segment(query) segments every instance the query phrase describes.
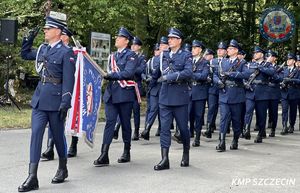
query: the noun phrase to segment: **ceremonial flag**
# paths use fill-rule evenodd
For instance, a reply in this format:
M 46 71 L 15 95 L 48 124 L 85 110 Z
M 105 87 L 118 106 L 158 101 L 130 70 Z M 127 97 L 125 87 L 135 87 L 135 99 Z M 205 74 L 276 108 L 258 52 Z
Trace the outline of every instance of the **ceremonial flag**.
M 73 136 L 84 137 L 87 144 L 91 147 L 93 147 L 94 141 L 95 132 L 97 124 L 99 112 L 101 104 L 101 95 L 102 77 L 98 66 L 86 52 L 84 48 L 80 49 L 77 48 L 73 50 L 77 55 L 74 90 L 73 88 L 72 100 L 71 104 L 72 106 L 69 112 L 66 123 L 66 127 L 67 133 Z

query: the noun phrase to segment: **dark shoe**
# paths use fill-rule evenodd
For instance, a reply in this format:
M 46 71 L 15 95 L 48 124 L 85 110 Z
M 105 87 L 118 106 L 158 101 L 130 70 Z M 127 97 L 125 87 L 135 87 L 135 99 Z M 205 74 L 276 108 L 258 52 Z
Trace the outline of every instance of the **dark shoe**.
M 200 145 L 200 132 L 196 132 L 196 136 L 193 143 L 192 144 L 193 147 L 199 147 Z
M 52 178 L 52 183 L 55 184 L 59 183 L 63 183 L 68 176 L 67 163 L 67 158 L 60 158 L 59 161 L 59 166 L 57 171 L 53 179 Z
M 288 134 L 289 133 L 293 133 L 294 131 L 294 126 L 289 126 Z
M 72 139 L 71 144 L 68 151 L 68 158 L 75 157 L 77 156 L 77 149 L 78 137 L 74 136 L 72 136 Z
M 121 125 L 119 121 L 118 123 L 116 123 L 114 131 L 114 136 L 113 137 L 116 141 L 118 139 L 118 135 L 119 131 Z
M 283 126 L 283 128 L 280 134 L 283 135 L 289 134 L 288 133 L 288 128 L 285 123 Z
M 141 134 L 141 138 L 146 139 L 144 140 L 149 140 L 150 136 L 150 129 L 152 127 L 148 124 L 146 124 L 145 129 Z
M 212 138 L 212 128 L 210 124 L 208 122 L 206 125 L 206 131 L 201 134 L 207 138 Z
M 125 143 L 124 146 L 124 150 L 122 156 L 118 159 L 118 163 L 123 163 L 130 162 L 130 146 L 132 146 L 128 143 Z
M 189 165 L 189 148 L 190 150 L 189 146 L 187 147 L 183 147 L 183 153 L 181 163 L 181 167 L 188 167 Z
M 246 140 L 250 140 L 251 139 L 250 128 L 250 124 L 245 124 L 243 128 L 244 136 L 244 137 Z
M 169 153 L 169 148 L 161 148 L 161 153 L 162 159 L 158 164 L 154 166 L 154 170 L 158 170 L 156 171 L 163 170 L 171 168 L 170 167 L 168 155 Z
M 254 141 L 254 143 L 262 143 L 263 139 L 261 135 L 259 133 Z
M 230 147 L 231 150 L 237 150 L 238 148 L 238 142 L 239 136 L 235 134 L 234 133 L 234 137 Z
M 39 189 L 39 186 L 38 182 L 37 175 L 38 164 L 36 164 L 30 163 L 29 166 L 29 175 L 25 181 L 22 185 L 18 187 L 18 192 L 27 192 L 32 190 L 36 190 Z
M 51 138 L 49 138 L 47 144 L 47 148 L 44 153 L 41 154 L 41 158 L 44 160 L 49 160 L 49 161 L 54 159 L 54 149 L 53 151 L 54 147 L 54 140 Z
M 272 128 L 270 133 L 269 136 L 270 137 L 275 137 L 275 128 Z
M 109 144 L 102 144 L 101 153 L 101 154 L 98 159 L 94 161 L 94 166 L 98 167 L 107 166 L 109 165 L 109 159 L 108 154 L 109 148 Z
M 218 152 L 222 152 L 226 151 L 225 138 L 226 133 L 225 135 L 225 133 L 221 133 L 219 136 L 219 141 L 220 141 L 218 145 L 217 144 L 216 149 Z
M 132 139 L 134 141 L 140 140 L 139 139 L 139 128 L 136 128 L 134 131 L 134 133 Z

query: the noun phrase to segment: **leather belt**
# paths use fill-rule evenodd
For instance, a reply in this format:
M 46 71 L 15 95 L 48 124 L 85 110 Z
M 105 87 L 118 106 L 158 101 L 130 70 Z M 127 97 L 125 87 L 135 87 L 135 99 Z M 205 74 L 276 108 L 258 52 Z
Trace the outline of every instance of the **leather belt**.
M 42 83 L 46 83 L 61 84 L 62 83 L 62 79 L 58 78 L 48 77 L 43 76 L 42 78 L 41 76 L 41 81 Z
M 268 85 L 269 83 L 270 82 L 259 80 L 255 80 L 254 79 L 253 84 L 262 85 Z
M 235 81 L 226 80 L 225 82 L 225 86 L 230 87 L 242 87 L 240 88 L 244 87 L 242 83 L 240 83 L 240 84 L 235 82 Z
M 275 83 L 271 83 L 271 81 L 268 85 L 268 86 L 273 87 L 278 87 L 279 89 L 279 84 Z
M 207 82 L 199 81 L 192 81 L 192 85 L 194 86 L 199 85 L 204 85 L 209 84 Z

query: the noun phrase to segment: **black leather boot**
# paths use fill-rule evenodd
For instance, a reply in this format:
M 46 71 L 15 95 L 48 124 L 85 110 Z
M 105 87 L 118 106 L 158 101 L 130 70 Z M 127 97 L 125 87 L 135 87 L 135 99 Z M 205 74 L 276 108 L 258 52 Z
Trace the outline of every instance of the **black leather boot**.
M 263 129 L 262 132 L 261 136 L 264 140 L 266 137 L 266 129 Z
M 216 129 L 216 124 L 214 123 L 210 125 L 211 129 L 211 133 L 215 133 L 214 132 Z
M 268 127 L 266 127 L 271 129 L 273 124 L 271 121 L 270 121 L 268 121 Z
M 44 153 L 41 154 L 41 158 L 44 160 L 49 160 L 49 161 L 54 159 L 54 140 L 51 138 L 49 138 L 47 144 L 47 148 Z
M 189 151 L 190 147 L 188 146 L 184 146 L 183 149 L 183 153 L 181 163 L 181 167 L 188 167 L 189 165 Z M 199 135 L 200 137 L 200 132 Z
M 181 137 L 179 130 L 179 129 L 176 125 L 176 130 L 174 135 L 173 135 L 172 139 L 176 141 L 177 143 L 182 144 Z
M 293 133 L 294 131 L 294 126 L 291 126 L 290 124 L 288 131 L 288 133 Z
M 27 178 L 23 184 L 22 185 L 18 187 L 18 192 L 27 192 L 33 190 L 37 190 L 39 187 L 37 176 L 38 163 L 30 163 L 29 166 L 29 174 Z
M 226 134 L 224 133 L 220 133 L 219 136 L 219 143 L 216 147 L 216 149 L 218 152 L 222 152 L 226 151 L 225 138 Z
M 190 137 L 193 138 L 194 138 L 195 134 L 194 136 L 195 130 L 193 125 L 191 125 L 189 131 L 190 129 Z
M 250 140 L 251 139 L 250 128 L 250 124 L 245 124 L 243 127 L 244 137 L 246 140 Z
M 139 140 L 139 129 L 137 126 L 134 130 L 134 131 L 133 135 L 132 140 L 135 141 Z
M 192 144 L 193 147 L 199 147 L 200 145 L 200 132 L 196 132 L 196 136 L 193 143 Z
M 283 128 L 280 134 L 283 135 L 289 134 L 288 133 L 288 128 L 286 123 L 284 123 L 283 126 Z
M 124 143 L 124 149 L 123 153 L 119 159 L 118 158 L 118 163 L 123 163 L 130 162 L 130 150 L 131 144 L 129 143 Z
M 233 140 L 230 147 L 231 150 L 237 150 L 238 148 L 238 143 L 239 135 L 235 134 L 234 135 Z
M 245 136 L 246 129 L 246 125 L 244 124 L 243 123 L 241 131 L 240 138 L 244 138 Z
M 170 167 L 168 153 L 169 155 L 169 148 L 161 148 L 161 155 L 162 159 L 158 164 L 154 166 L 154 170 L 162 170 L 169 169 Z
M 206 126 L 206 131 L 201 134 L 207 138 L 212 138 L 212 128 L 211 124 L 207 123 Z
M 275 128 L 271 128 L 271 130 L 269 136 L 270 137 L 275 137 Z
M 74 136 L 72 136 L 72 139 L 71 144 L 68 151 L 68 158 L 75 157 L 77 156 L 77 151 L 78 137 Z
M 118 139 L 118 135 L 121 124 L 120 122 L 117 122 L 115 126 L 114 133 L 114 134 L 113 138 L 117 140 Z
M 59 183 L 63 183 L 68 176 L 67 163 L 67 158 L 60 158 L 59 161 L 59 166 L 57 171 L 53 179 L 52 178 L 52 183 L 55 184 Z
M 229 122 L 227 128 L 227 132 L 225 133 L 230 134 L 231 124 L 231 122 Z
M 152 125 L 146 124 L 144 131 L 142 131 L 141 136 L 143 139 L 148 140 L 149 140 L 150 136 L 150 132 L 151 126 Z
M 109 159 L 108 154 L 109 148 L 109 144 L 102 144 L 101 153 L 101 154 L 98 158 L 98 159 L 94 161 L 94 166 L 100 167 L 104 166 L 108 166 L 109 164 Z
M 263 138 L 262 137 L 261 132 L 259 132 L 255 140 L 254 139 L 254 143 L 262 143 L 263 142 Z

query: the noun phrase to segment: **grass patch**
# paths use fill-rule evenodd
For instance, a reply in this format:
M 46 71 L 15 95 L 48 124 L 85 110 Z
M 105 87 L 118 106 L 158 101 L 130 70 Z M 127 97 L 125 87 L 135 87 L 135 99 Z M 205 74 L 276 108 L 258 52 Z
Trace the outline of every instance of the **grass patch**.
M 13 107 L 1 107 L 0 110 L 0 118 L 1 116 L 0 125 L 0 129 L 8 129 L 15 128 L 13 129 L 20 128 L 29 128 L 31 127 L 30 123 L 31 115 L 31 108 L 29 107 L 22 107 L 22 109 L 20 112 L 17 108 Z
M 0 107 L 0 118 L 1 116 L 0 123 L 0 129 L 11 129 L 26 128 L 30 128 L 31 126 L 31 108 L 27 105 L 22 105 L 21 108 L 23 110 L 19 111 L 16 107 L 4 106 L 6 107 Z M 100 111 L 99 120 L 101 122 L 105 121 L 104 103 L 102 102 Z M 141 116 L 145 115 L 146 107 L 146 98 L 142 98 L 141 111 Z

